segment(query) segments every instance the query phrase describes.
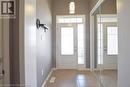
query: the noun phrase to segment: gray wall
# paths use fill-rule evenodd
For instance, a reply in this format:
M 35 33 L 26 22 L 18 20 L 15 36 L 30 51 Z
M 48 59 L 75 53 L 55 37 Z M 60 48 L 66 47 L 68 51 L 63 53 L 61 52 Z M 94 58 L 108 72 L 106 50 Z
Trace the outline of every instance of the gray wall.
M 54 68 L 56 64 L 55 65 L 56 61 L 55 62 L 56 58 L 56 15 L 69 15 L 69 4 L 70 0 L 53 0 L 53 10 L 52 8 L 53 12 L 53 32 L 52 30 L 53 36 L 53 41 L 52 39 L 53 45 L 53 54 Z M 86 67 L 87 66 L 88 69 L 90 66 L 90 61 L 89 50 L 90 52 L 89 45 L 90 42 L 89 39 L 90 41 L 89 37 L 90 39 L 89 34 L 90 33 L 89 26 L 89 4 L 88 0 L 75 0 L 76 2 L 76 14 L 86 15 L 86 52 L 87 50 L 86 55 L 87 60 L 86 58 L 87 63 Z
M 52 17 L 51 10 L 52 12 L 51 7 L 51 0 L 37 0 L 37 7 L 36 16 L 39 20 L 40 18 L 41 23 L 46 24 L 47 24 L 47 25 L 49 28 L 49 30 L 45 32 L 43 31 L 45 30 L 38 30 L 37 28 L 37 39 L 36 37 L 37 41 L 37 80 L 38 84 L 37 82 L 37 87 L 41 87 L 41 86 L 45 79 L 48 75 L 50 71 L 52 68 L 52 36 L 51 38 L 52 26 L 51 28 L 52 24 Z M 42 72 L 43 70 L 43 74 L 42 76 Z
M 130 87 L 130 67 L 129 69 L 130 63 L 130 37 L 129 39 L 130 35 L 130 9 L 129 11 L 130 4 L 130 0 L 117 0 L 118 2 L 118 18 L 119 24 L 118 22 L 119 28 L 119 49 L 118 64 L 118 87 Z
M 16 18 L 12 19 L 10 19 L 9 30 L 10 34 L 9 32 L 10 38 L 9 37 L 10 41 L 9 39 L 10 43 L 9 41 L 10 44 L 10 83 L 13 84 L 20 84 L 20 80 L 19 65 L 19 0 L 15 0 L 16 2 Z
M 98 1 L 99 0 L 89 0 L 90 10 L 92 10 L 92 9 L 96 4 Z
M 107 14 L 114 13 L 116 12 L 116 0 L 104 0 L 106 1 L 102 4 L 101 8 L 101 12 L 105 14 L 106 14 L 109 13 Z M 90 6 L 90 10 L 92 10 L 92 9 L 96 4 L 99 0 L 89 0 Z
M 117 13 L 116 0 L 105 0 L 101 6 L 100 8 L 101 12 L 101 14 L 116 14 Z

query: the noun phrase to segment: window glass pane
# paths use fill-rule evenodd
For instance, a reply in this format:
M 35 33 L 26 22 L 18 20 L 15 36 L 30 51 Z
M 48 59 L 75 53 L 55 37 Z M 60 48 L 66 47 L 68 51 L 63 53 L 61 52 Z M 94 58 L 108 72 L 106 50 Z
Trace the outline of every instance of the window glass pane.
M 74 31 L 73 27 L 62 27 L 61 30 L 61 54 L 64 55 L 73 55 L 74 53 Z
M 97 59 L 98 64 L 103 64 L 103 24 L 98 24 L 97 37 L 97 48 L 98 48 L 97 52 L 97 56 L 98 60 Z
M 59 18 L 58 21 L 58 23 L 64 23 L 64 19 L 63 18 Z
M 118 28 L 116 27 L 107 27 L 107 54 L 110 55 L 117 55 L 118 53 Z
M 83 23 L 83 18 L 79 17 L 75 18 L 77 17 L 71 17 L 69 18 L 60 18 L 56 21 L 59 23 Z
M 81 23 L 83 22 L 83 18 L 76 18 L 76 22 Z
M 85 58 L 85 52 L 84 47 L 85 49 L 84 40 L 84 28 L 83 24 L 78 24 L 78 64 L 84 64 L 85 60 L 84 56 Z

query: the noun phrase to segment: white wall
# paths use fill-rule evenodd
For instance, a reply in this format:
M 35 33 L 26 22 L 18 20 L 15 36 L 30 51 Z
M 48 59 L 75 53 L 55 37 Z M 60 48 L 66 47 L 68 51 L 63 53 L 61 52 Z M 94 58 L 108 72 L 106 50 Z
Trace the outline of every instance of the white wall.
M 118 71 L 119 71 L 118 74 L 118 87 L 130 87 L 130 8 L 129 10 L 130 6 L 130 0 L 117 0 L 118 2 L 117 1 L 118 5 L 118 13 L 119 29 L 119 49 L 118 68 L 119 68 Z
M 25 82 L 28 86 L 28 84 L 32 87 L 37 87 L 37 83 L 36 70 L 36 0 L 25 0 L 25 15 L 24 13 L 25 17 L 25 19 L 24 23 L 25 21 L 24 30 L 24 34 L 25 34 L 24 38 L 25 44 L 24 42 L 25 46 L 25 57 L 24 55 L 25 61 Z
M 20 6 L 19 15 L 20 13 L 19 22 L 19 40 L 20 64 L 20 81 L 21 85 L 28 85 L 25 87 L 41 87 L 42 84 L 50 71 L 52 67 L 52 55 L 51 50 L 52 52 L 51 41 L 51 26 L 52 22 L 51 7 L 51 0 L 19 0 L 20 2 Z M 46 24 L 49 28 L 49 29 L 46 33 L 42 30 L 38 30 L 36 27 L 36 19 L 39 18 L 41 22 L 41 23 Z M 43 39 L 40 38 L 43 37 Z M 42 74 L 43 71 L 43 76 Z M 36 5 L 37 3 L 37 7 Z
M 20 73 L 21 71 L 20 75 L 21 85 L 22 83 L 24 84 L 25 82 L 26 87 L 37 87 L 37 83 L 36 66 L 36 0 L 20 0 L 20 11 L 21 11 L 20 13 L 20 31 L 22 31 L 20 35 L 20 40 L 21 44 L 20 45 Z M 23 16 L 23 19 L 21 19 L 22 18 Z M 23 78 L 24 77 L 26 78 Z
M 45 31 L 41 29 L 37 29 L 37 36 L 36 34 L 37 38 L 37 87 L 41 87 L 41 86 L 45 80 L 52 68 L 52 37 L 51 35 L 52 29 L 51 25 L 52 27 L 52 16 L 51 12 L 52 14 L 51 5 L 51 0 L 37 0 L 36 12 L 36 16 L 39 20 L 40 18 L 41 23 L 45 24 L 47 25 L 49 29 L 45 32 L 43 32 Z

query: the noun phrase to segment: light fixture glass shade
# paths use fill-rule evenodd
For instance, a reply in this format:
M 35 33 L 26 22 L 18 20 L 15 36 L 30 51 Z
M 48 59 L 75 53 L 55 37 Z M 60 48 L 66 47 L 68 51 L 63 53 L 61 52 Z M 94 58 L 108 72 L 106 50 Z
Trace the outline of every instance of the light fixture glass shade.
M 69 12 L 70 14 L 74 14 L 75 12 L 75 2 L 70 2 L 69 5 Z

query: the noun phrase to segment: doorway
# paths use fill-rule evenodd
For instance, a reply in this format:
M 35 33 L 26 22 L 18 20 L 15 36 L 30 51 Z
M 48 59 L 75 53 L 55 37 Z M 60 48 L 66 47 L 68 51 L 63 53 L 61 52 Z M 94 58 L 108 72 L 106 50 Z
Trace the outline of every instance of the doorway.
M 118 48 L 118 33 L 117 20 L 117 16 L 113 14 L 114 15 L 110 14 L 112 15 L 108 14 L 103 14 L 105 15 L 97 15 L 97 59 L 96 57 L 97 61 L 97 68 L 102 67 L 102 69 L 110 69 L 114 70 L 112 69 L 116 70 L 117 68 L 117 64 Z
M 57 20 L 56 24 L 57 22 L 56 29 L 57 29 L 56 34 L 56 46 L 57 44 L 56 51 L 56 67 L 60 69 L 84 69 L 86 65 L 85 58 L 85 16 L 83 15 L 67 15 L 63 16 L 57 16 Z

